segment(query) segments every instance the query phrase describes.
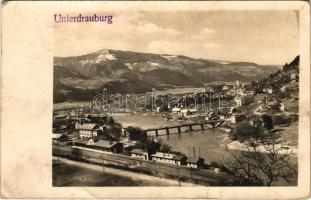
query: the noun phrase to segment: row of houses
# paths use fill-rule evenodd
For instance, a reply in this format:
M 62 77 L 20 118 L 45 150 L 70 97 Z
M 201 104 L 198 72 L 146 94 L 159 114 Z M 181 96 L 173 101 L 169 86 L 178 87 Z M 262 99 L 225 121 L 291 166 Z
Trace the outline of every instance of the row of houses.
M 197 117 L 198 115 L 197 116 L 198 110 L 196 109 L 185 109 L 176 107 L 171 110 L 172 113 L 186 118 Z
M 205 120 L 216 120 L 220 119 L 221 120 L 225 120 L 232 123 L 237 123 L 245 119 L 245 115 L 244 113 L 240 113 L 239 108 L 235 107 L 231 107 L 229 108 L 225 108 L 216 112 L 209 112 L 205 118 Z
M 150 160 L 158 163 L 162 163 L 169 164 L 177 166 L 186 166 L 192 168 L 204 168 L 205 162 L 203 158 L 199 157 L 187 157 L 184 155 L 180 155 L 169 153 L 157 152 L 151 155 L 144 151 L 140 149 L 134 149 L 130 151 L 130 156 L 134 158 L 138 158 L 144 160 Z M 71 141 L 71 145 L 74 147 L 97 150 L 106 153 L 111 154 L 115 154 L 124 153 L 124 144 L 118 141 L 98 140 L 94 138 L 85 139 L 87 138 L 81 138 L 69 140 L 68 135 L 57 134 L 53 134 L 53 143 L 60 143 L 67 142 Z
M 138 158 L 144 160 L 151 160 L 155 162 L 169 164 L 177 166 L 186 166 L 192 168 L 202 168 L 205 166 L 205 162 L 203 158 L 199 157 L 187 157 L 184 155 L 178 155 L 170 153 L 158 152 L 157 152 L 149 157 L 148 153 L 140 149 L 133 149 L 131 152 L 131 157 Z

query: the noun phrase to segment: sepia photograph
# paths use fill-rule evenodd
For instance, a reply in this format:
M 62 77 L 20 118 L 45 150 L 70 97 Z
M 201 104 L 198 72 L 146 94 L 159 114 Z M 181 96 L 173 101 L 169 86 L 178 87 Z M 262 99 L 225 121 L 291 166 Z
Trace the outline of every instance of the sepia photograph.
M 303 1 L 7 1 L 2 3 L 1 12 L 0 155 L 0 197 L 4 199 L 225 199 L 310 199 L 311 166 L 310 151 L 311 78 L 310 45 L 310 3 Z
M 52 151 L 52 187 L 121 187 L 170 186 L 181 187 L 214 186 L 298 186 L 298 150 L 300 61 L 299 10 L 155 10 L 143 11 L 138 9 L 125 12 L 110 11 L 88 12 L 56 12 L 53 16 L 53 101 L 51 145 Z

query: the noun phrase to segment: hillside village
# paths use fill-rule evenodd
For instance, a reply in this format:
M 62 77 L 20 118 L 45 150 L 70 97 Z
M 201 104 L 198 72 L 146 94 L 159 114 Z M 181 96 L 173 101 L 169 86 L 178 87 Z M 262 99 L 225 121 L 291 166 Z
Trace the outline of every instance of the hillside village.
M 297 154 L 298 142 L 297 144 L 298 136 L 298 120 L 299 87 L 299 55 L 290 63 L 284 65 L 282 70 L 272 74 L 266 78 L 259 81 L 253 82 L 245 86 L 245 91 L 235 97 L 235 101 L 238 108 L 238 112 L 237 116 L 243 116 L 238 119 L 237 123 L 233 127 L 229 122 L 230 131 L 227 129 L 232 134 L 230 139 L 243 141 L 252 138 L 256 138 L 256 130 L 263 126 L 266 131 L 273 132 L 280 132 L 280 136 L 284 141 L 286 140 L 289 146 L 293 148 L 295 153 Z M 243 149 L 243 145 L 239 143 L 231 143 L 231 148 Z M 248 133 L 240 134 L 245 130 L 250 127 L 254 129 Z M 240 133 L 238 134 L 234 134 L 236 127 Z

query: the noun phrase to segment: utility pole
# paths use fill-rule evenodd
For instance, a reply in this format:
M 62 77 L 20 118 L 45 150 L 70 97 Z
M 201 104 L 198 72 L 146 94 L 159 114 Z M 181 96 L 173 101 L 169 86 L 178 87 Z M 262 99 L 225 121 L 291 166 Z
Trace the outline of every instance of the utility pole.
M 190 173 L 191 183 L 193 181 L 192 176 L 192 166 L 190 162 Z
M 59 146 L 58 142 L 59 142 L 57 138 L 57 153 L 58 163 L 59 161 Z
M 104 183 L 104 171 L 105 173 L 104 168 L 104 160 L 103 153 L 100 157 L 102 158 L 102 180 Z
M 219 101 L 219 105 L 218 110 L 220 110 L 221 104 L 221 98 L 219 94 L 218 95 Z
M 212 92 L 210 87 L 209 91 L 210 93 L 210 98 L 209 109 L 211 112 L 211 92 Z
M 179 187 L 181 187 L 180 178 L 180 170 L 179 166 L 177 167 L 178 171 L 178 179 Z
M 102 155 L 102 164 L 103 168 L 102 166 L 103 173 L 104 175 L 104 163 L 105 165 L 104 161 L 104 157 Z

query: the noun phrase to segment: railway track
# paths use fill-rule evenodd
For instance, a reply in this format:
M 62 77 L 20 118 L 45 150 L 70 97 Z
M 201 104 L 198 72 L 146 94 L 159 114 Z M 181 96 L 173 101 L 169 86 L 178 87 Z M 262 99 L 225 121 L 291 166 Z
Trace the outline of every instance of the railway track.
M 138 172 L 148 173 L 157 176 L 163 176 L 175 178 L 181 177 L 199 183 L 204 182 L 204 185 L 230 185 L 231 181 L 231 177 L 227 174 L 222 172 L 216 173 L 211 170 L 203 169 L 192 169 L 185 166 L 177 166 L 169 164 L 161 163 L 139 159 L 124 155 L 118 154 L 109 154 L 105 153 L 97 152 L 87 149 L 79 149 L 74 147 L 62 145 L 53 145 L 53 155 L 58 156 L 66 157 L 71 159 L 75 159 L 79 160 L 83 162 L 91 162 L 96 164 L 105 165 L 109 165 L 113 166 L 120 167 L 126 170 L 135 170 Z M 72 152 L 76 151 L 76 154 Z

